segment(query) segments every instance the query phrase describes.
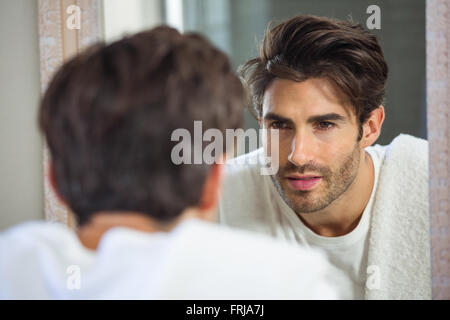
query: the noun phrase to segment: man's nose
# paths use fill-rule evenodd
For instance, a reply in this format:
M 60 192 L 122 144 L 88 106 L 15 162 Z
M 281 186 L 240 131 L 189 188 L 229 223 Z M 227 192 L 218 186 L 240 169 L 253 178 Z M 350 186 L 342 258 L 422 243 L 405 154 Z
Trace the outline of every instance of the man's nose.
M 312 160 L 313 158 L 313 148 L 312 137 L 309 136 L 307 132 L 298 132 L 294 137 L 291 144 L 291 152 L 289 155 L 288 160 L 296 166 L 302 165 Z

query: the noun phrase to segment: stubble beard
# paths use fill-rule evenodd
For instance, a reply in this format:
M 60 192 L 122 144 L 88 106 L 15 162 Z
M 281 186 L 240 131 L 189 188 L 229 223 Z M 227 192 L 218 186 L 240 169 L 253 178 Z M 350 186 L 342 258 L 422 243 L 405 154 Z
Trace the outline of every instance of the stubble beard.
M 345 156 L 338 169 L 334 171 L 328 167 L 314 165 L 311 162 L 301 166 L 296 166 L 290 162 L 285 166 L 280 168 L 277 174 L 271 176 L 273 182 L 280 195 L 283 199 L 297 214 L 302 213 L 312 213 L 322 210 L 330 205 L 334 201 L 347 191 L 357 177 L 360 161 L 360 152 L 359 143 L 356 143 L 351 153 Z M 301 191 L 303 190 L 294 190 L 288 185 L 288 181 L 285 177 L 289 174 L 296 173 L 302 174 L 312 172 L 320 174 L 323 178 L 318 187 L 311 190 Z

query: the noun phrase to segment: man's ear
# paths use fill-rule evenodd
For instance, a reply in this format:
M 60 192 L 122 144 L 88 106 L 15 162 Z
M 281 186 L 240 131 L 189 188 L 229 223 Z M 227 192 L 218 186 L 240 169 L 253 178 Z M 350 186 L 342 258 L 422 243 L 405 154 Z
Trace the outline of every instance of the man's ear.
M 50 186 L 52 190 L 57 197 L 60 202 L 66 206 L 67 206 L 67 203 L 66 202 L 59 192 L 57 188 L 55 178 L 54 167 L 52 161 L 49 161 L 48 164 L 48 178 Z
M 384 121 L 385 117 L 384 107 L 381 105 L 372 111 L 369 118 L 363 125 L 363 135 L 361 139 L 361 144 L 363 148 L 365 148 L 373 144 L 378 138 L 381 132 L 381 128 Z
M 221 187 L 222 178 L 223 164 L 219 163 L 214 163 L 211 167 L 210 172 L 209 172 L 204 185 L 200 202 L 199 207 L 198 207 L 201 212 L 203 218 L 207 220 L 211 220 L 215 217 L 211 217 L 212 214 L 215 214 L 215 210 L 217 206 L 219 199 Z

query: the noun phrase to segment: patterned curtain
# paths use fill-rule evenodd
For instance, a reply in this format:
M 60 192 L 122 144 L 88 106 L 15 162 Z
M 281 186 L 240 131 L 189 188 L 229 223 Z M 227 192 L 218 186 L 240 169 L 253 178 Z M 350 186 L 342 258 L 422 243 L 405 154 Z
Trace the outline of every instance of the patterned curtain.
M 427 72 L 427 102 L 428 134 L 430 158 L 430 196 L 432 264 L 433 299 L 450 299 L 450 0 L 428 0 L 426 9 Z
M 55 71 L 62 65 L 62 63 L 87 46 L 102 39 L 103 25 L 101 0 L 38 0 L 40 59 L 41 91 L 44 92 L 50 79 Z M 48 167 L 49 155 L 47 146 L 44 146 L 44 155 L 43 159 L 44 171 L 45 213 L 46 220 L 56 221 L 66 224 L 71 228 L 75 227 L 73 217 L 67 208 L 59 202 L 56 196 L 50 187 L 48 179 Z M 74 22 L 78 15 L 80 23 L 73 28 Z

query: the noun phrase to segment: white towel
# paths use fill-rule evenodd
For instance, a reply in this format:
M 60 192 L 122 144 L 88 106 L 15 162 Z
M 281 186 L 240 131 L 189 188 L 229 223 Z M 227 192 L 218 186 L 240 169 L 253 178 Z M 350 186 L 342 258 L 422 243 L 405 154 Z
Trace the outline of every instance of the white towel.
M 425 140 L 413 137 L 409 135 L 401 134 L 387 147 L 384 161 L 380 173 L 378 187 L 373 208 L 369 243 L 368 266 L 376 266 L 380 273 L 380 284 L 379 289 L 366 289 L 366 299 L 431 299 L 430 228 L 428 189 L 428 144 Z

